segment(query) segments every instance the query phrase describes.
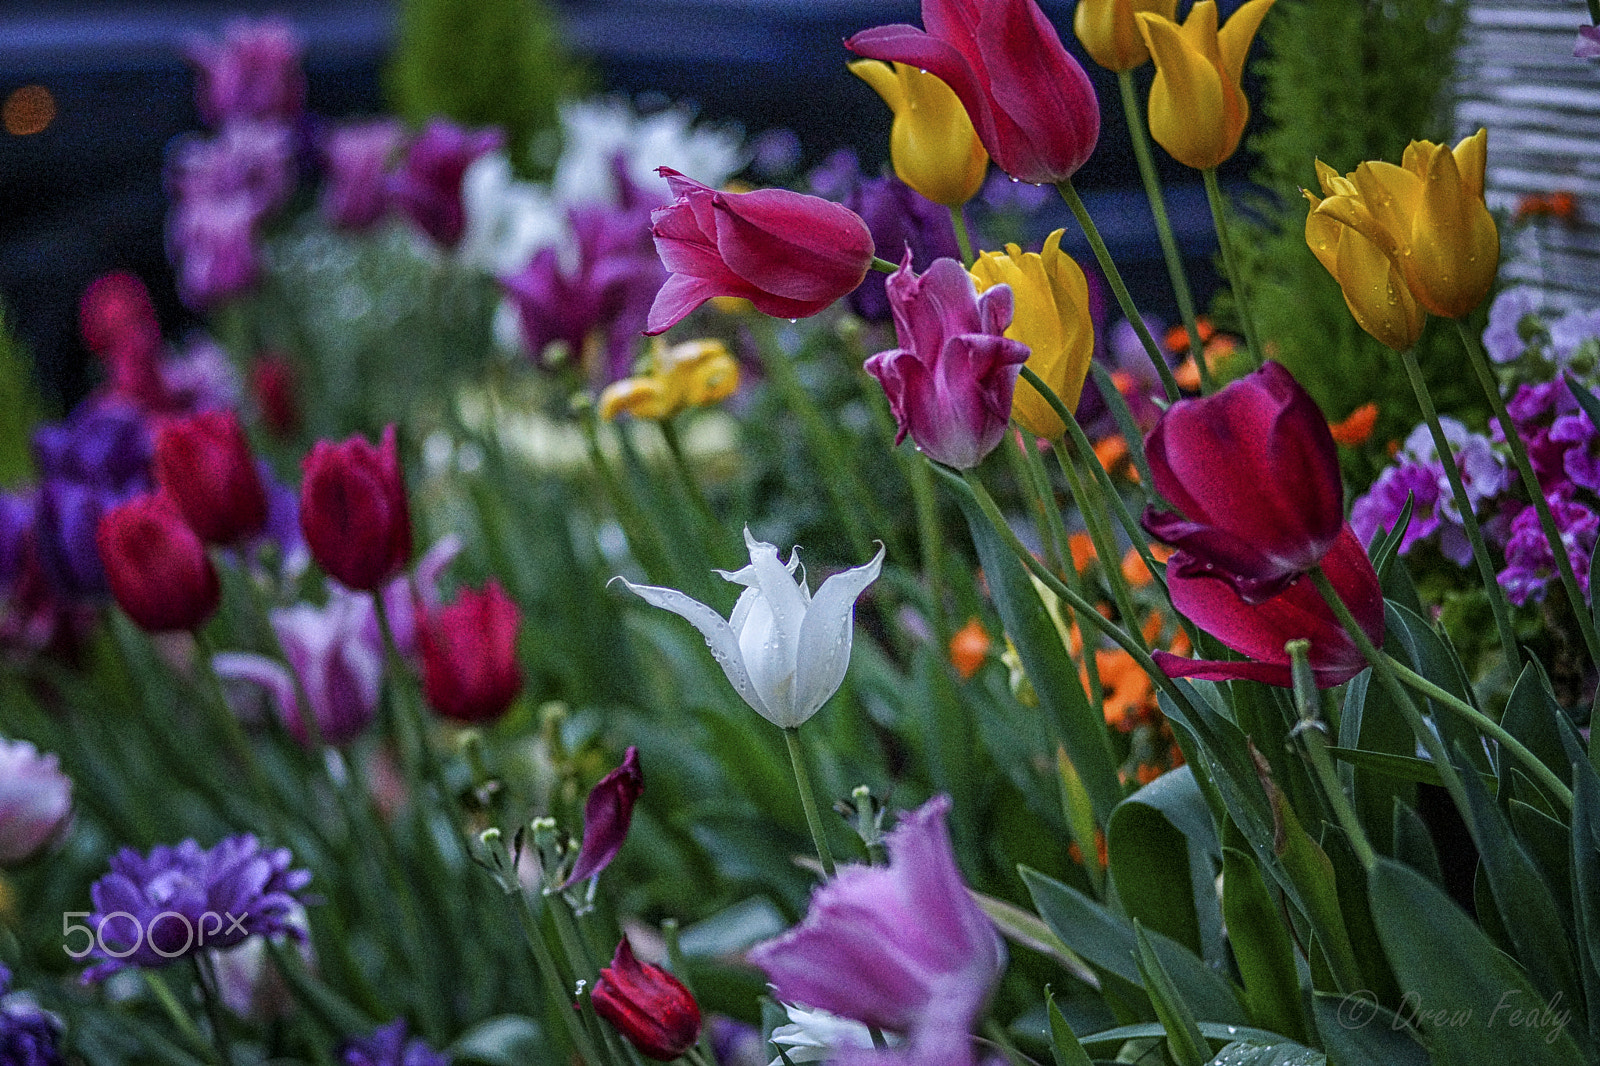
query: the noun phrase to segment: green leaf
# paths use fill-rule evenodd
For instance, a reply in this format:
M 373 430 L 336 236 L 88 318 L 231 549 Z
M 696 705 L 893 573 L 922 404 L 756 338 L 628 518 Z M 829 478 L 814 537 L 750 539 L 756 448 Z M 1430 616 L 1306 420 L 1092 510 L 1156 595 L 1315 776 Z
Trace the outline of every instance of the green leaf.
M 1221 1046 L 1240 1041 L 1270 1045 L 1281 1042 L 1281 1035 L 1252 1027 L 1203 1022 L 1196 1022 L 1196 1028 L 1208 1042 Z M 1086 1048 L 1100 1048 L 1112 1045 L 1119 1045 L 1128 1041 L 1159 1038 L 1165 1035 L 1165 1028 L 1159 1023 L 1140 1023 L 1116 1028 L 1081 1037 L 1081 1041 Z
M 1573 914 L 1571 829 L 1537 808 L 1514 798 L 1509 805 L 1509 819 L 1516 837 L 1533 861 L 1554 897 L 1557 912 L 1563 919 L 1570 936 L 1573 931 L 1569 916 Z
M 1393 602 L 1385 602 L 1385 614 L 1388 632 L 1385 642 L 1386 649 L 1401 651 L 1399 657 L 1410 662 L 1415 671 L 1469 705 L 1477 706 L 1466 671 L 1447 634 L 1441 634 L 1414 612 Z M 1423 710 L 1431 712 L 1431 717 L 1449 751 L 1459 743 L 1473 767 L 1486 772 L 1492 769 L 1477 734 L 1453 713 L 1433 705 L 1432 701 L 1424 699 Z
M 1514 964 L 1491 944 L 1477 926 L 1449 897 L 1419 873 L 1381 856 L 1367 876 L 1373 916 L 1390 963 L 1406 995 L 1407 1020 L 1418 1023 L 1439 1066 L 1484 1066 L 1505 1061 L 1577 1066 L 1585 1061 L 1571 1035 L 1560 1022 L 1560 1009 L 1552 1010 Z
M 1372 671 L 1365 671 L 1350 682 L 1347 688 L 1339 725 L 1341 748 L 1414 758 L 1416 739 L 1383 687 L 1372 685 Z M 1351 762 L 1341 777 L 1347 782 L 1358 817 L 1376 850 L 1386 853 L 1391 850 L 1391 813 L 1395 802 L 1416 806 L 1415 782 Z
M 1230 943 L 1244 986 L 1243 999 L 1250 1022 L 1303 1041 L 1308 1037 L 1301 1008 L 1300 983 L 1293 944 L 1276 905 L 1251 856 L 1234 848 L 1224 849 L 1222 903 Z
M 1212 1061 L 1212 1066 L 1322 1066 L 1329 1060 L 1325 1054 L 1297 1043 L 1285 1041 L 1268 1045 L 1263 1045 L 1251 1042 L 1238 1042 L 1225 1046 Z
M 1098 976 L 1078 955 L 1069 949 L 1041 918 L 1012 904 L 972 890 L 972 896 L 1001 933 L 1007 940 L 1050 957 L 1086 984 L 1098 988 Z
M 544 1051 L 546 1042 L 540 1027 L 532 1018 L 515 1015 L 504 1015 L 488 1019 L 472 1027 L 449 1047 L 448 1056 L 455 1063 L 480 1063 L 486 1066 L 518 1066 L 537 1059 Z
M 1571 836 L 1575 935 L 1584 977 L 1591 1038 L 1600 1038 L 1600 777 L 1587 761 L 1579 760 L 1573 764 L 1574 806 Z
M 1539 667 L 1530 661 L 1523 669 L 1511 693 L 1500 724 L 1559 777 L 1565 777 L 1570 768 L 1572 757 L 1563 742 L 1561 719 L 1565 715 L 1547 688 L 1548 683 Z M 1503 774 L 1509 761 L 1502 751 L 1500 761 Z
M 1434 884 L 1444 888 L 1444 877 L 1432 836 L 1426 824 L 1414 809 L 1397 801 L 1393 813 L 1394 827 L 1393 834 L 1394 840 L 1393 857 L 1428 877 Z
M 1052 1050 L 1055 1066 L 1091 1066 L 1088 1054 L 1057 1006 L 1052 993 L 1046 989 L 1046 1003 L 1052 1041 Z
M 1427 1051 L 1417 1042 L 1409 1025 L 1397 1015 L 1379 1004 L 1370 992 L 1358 991 L 1346 994 L 1318 992 L 1313 995 L 1313 1008 L 1322 1042 L 1332 1061 L 1342 1066 L 1430 1066 Z
M 1397 554 L 1413 516 L 1415 498 L 1414 493 L 1408 492 L 1406 500 L 1399 515 L 1390 529 L 1386 532 L 1380 529 L 1369 549 L 1369 556 L 1377 573 L 1382 577 Z
M 1205 1040 L 1197 1027 L 1193 1013 L 1180 994 L 1152 948 L 1145 930 L 1136 919 L 1133 924 L 1137 950 L 1137 964 L 1143 983 L 1166 1033 L 1168 1049 L 1178 1066 L 1203 1066 L 1209 1057 L 1205 1049 Z
M 1442 780 L 1437 769 L 1429 760 L 1342 747 L 1328 747 L 1328 753 L 1338 759 L 1356 766 L 1397 778 L 1418 783 L 1442 786 Z M 1488 786 L 1497 785 L 1497 780 L 1486 771 L 1479 773 L 1480 779 Z
M 1213 944 L 1220 948 L 1220 914 L 1216 904 L 1214 862 L 1221 858 L 1212 820 L 1189 767 L 1185 766 L 1156 779 L 1117 806 L 1107 832 L 1108 851 L 1118 899 L 1131 917 L 1181 943 L 1204 958 Z

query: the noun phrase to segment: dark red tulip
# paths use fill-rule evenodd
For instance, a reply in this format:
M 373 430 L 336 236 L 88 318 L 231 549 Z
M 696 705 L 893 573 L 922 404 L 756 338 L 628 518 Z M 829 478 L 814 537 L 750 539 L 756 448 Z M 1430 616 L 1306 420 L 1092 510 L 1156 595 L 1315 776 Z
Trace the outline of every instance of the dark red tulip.
M 599 874 L 617 855 L 624 843 L 631 823 L 632 810 L 644 786 L 636 748 L 630 746 L 626 751 L 622 764 L 602 778 L 590 792 L 585 806 L 583 838 L 578 857 L 566 883 L 571 884 L 586 880 Z
M 1270 361 L 1264 367 L 1208 397 L 1180 400 L 1161 416 L 1147 438 L 1146 451 L 1157 491 L 1176 508 L 1177 513 L 1146 509 L 1142 525 L 1153 536 L 1187 553 L 1198 567 L 1209 567 L 1231 584 L 1245 602 L 1258 603 L 1278 593 L 1325 556 L 1343 526 L 1343 493 L 1336 448 L 1322 412 L 1284 366 Z
M 875 251 L 869 228 L 853 211 L 830 201 L 781 189 L 762 189 L 744 194 L 717 191 L 664 166 L 657 170 L 668 181 L 674 202 L 652 212 L 652 233 L 661 262 L 671 274 L 656 296 L 644 333 L 661 334 L 711 297 L 722 296 L 744 297 L 764 314 L 791 319 L 815 315 L 857 287 L 865 277 Z
M 1290 658 L 1283 648 L 1290 640 L 1309 639 L 1309 660 L 1318 688 L 1327 688 L 1348 681 L 1369 664 L 1330 610 L 1309 577 L 1297 580 L 1277 595 L 1255 604 L 1248 603 L 1219 575 L 1180 550 L 1167 564 L 1167 581 L 1173 606 L 1184 616 L 1250 661 L 1206 661 L 1183 658 L 1159 651 L 1152 653 L 1159 667 L 1171 677 L 1194 677 L 1209 680 L 1250 679 L 1286 688 L 1291 686 Z M 1330 581 L 1373 645 L 1381 647 L 1385 628 L 1383 600 L 1376 573 L 1354 532 L 1345 524 L 1321 564 Z
M 961 101 L 985 149 L 1000 168 L 1015 179 L 1038 184 L 1059 182 L 1070 178 L 1091 156 L 1099 135 L 1099 105 L 1090 80 L 1077 61 L 1068 54 L 1052 24 L 1032 0 L 922 0 L 922 16 L 926 31 L 906 24 L 885 25 L 857 33 L 845 42 L 847 48 L 867 58 L 903 63 L 927 71 L 946 83 Z
M 319 440 L 303 462 L 300 517 L 301 528 L 313 558 L 327 573 L 352 590 L 372 591 L 405 568 L 411 556 L 412 539 L 408 500 L 399 461 L 395 426 L 387 426 L 377 448 L 358 435 L 337 444 Z
M 157 482 L 201 539 L 209 544 L 233 545 L 260 533 L 267 522 L 267 499 L 255 462 L 237 415 L 231 409 L 205 412 L 163 423 L 156 436 L 153 465 Z
M 139 627 L 150 632 L 194 630 L 213 614 L 221 601 L 217 574 L 200 539 L 168 497 L 158 493 L 136 497 L 109 510 L 100 520 L 95 540 L 112 594 L 120 606 Z
M 683 984 L 660 967 L 636 960 L 625 937 L 618 945 L 611 967 L 602 968 L 592 993 L 592 1000 L 596 1013 L 608 1022 L 645 1056 L 657 1061 L 669 1061 L 685 1053 L 698 1039 L 701 1026 L 701 1014 L 693 997 Z
M 282 437 L 292 434 L 300 427 L 300 415 L 294 364 L 285 354 L 269 353 L 261 356 L 250 366 L 249 385 L 263 423 L 272 434 Z
M 463 589 L 455 603 L 436 609 L 419 619 L 417 634 L 422 666 L 424 696 L 431 707 L 445 717 L 462 722 L 489 722 L 501 716 L 522 689 L 522 676 L 516 658 L 516 641 L 521 612 L 496 581 L 491 580 L 482 593 Z

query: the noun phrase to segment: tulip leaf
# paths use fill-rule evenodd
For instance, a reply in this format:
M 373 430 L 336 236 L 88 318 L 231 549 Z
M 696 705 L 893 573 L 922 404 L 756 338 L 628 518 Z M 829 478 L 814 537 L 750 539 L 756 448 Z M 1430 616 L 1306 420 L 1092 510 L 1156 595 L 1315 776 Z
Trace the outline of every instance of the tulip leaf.
M 516 1066 L 536 1059 L 547 1044 L 540 1027 L 533 1019 L 515 1015 L 504 1015 L 488 1019 L 474 1026 L 454 1042 L 447 1051 L 453 1063 L 477 1063 L 483 1066 Z
M 1195 1027 L 1209 1043 L 1222 1046 L 1241 1041 L 1265 1045 L 1282 1043 L 1282 1035 L 1265 1030 L 1246 1026 L 1198 1021 Z M 1101 1048 L 1123 1044 L 1131 1040 L 1145 1040 L 1165 1036 L 1165 1030 L 1160 1023 L 1139 1023 L 1122 1026 L 1080 1037 L 1080 1042 L 1087 1048 Z
M 1393 857 L 1428 877 L 1435 884 L 1443 888 L 1445 882 L 1437 851 L 1429 829 L 1415 809 L 1396 800 L 1393 815 Z
M 1386 954 L 1404 992 L 1402 1018 L 1420 1028 L 1438 1066 L 1479 1066 L 1488 1062 L 1522 1061 L 1561 1066 L 1577 1066 L 1585 1061 L 1567 1027 L 1569 1004 L 1547 1004 L 1512 961 L 1499 952 L 1474 922 L 1448 896 L 1419 873 L 1381 856 L 1367 875 L 1372 911 Z
M 969 889 L 975 900 L 1007 940 L 1049 957 L 1086 984 L 1098 988 L 1097 974 L 1082 959 L 1069 949 L 1041 918 L 1011 903 Z
M 1368 552 L 1375 570 L 1381 579 L 1389 566 L 1396 557 L 1405 534 L 1412 520 L 1415 501 L 1415 493 L 1408 491 L 1404 505 L 1396 519 L 1387 531 L 1380 529 L 1373 539 Z
M 1400 1017 L 1380 1004 L 1370 992 L 1362 990 L 1348 993 L 1314 993 L 1313 1008 L 1322 1042 L 1332 1061 L 1344 1066 L 1429 1066 L 1428 1052 L 1417 1040 L 1411 1027 Z
M 1441 786 L 1442 780 L 1436 767 L 1428 760 L 1424 759 L 1342 747 L 1328 747 L 1328 753 L 1339 760 L 1389 776 L 1417 783 Z M 1479 774 L 1490 788 L 1497 785 L 1497 779 L 1486 771 Z
M 1411 610 L 1393 602 L 1385 602 L 1385 612 L 1388 635 L 1385 642 L 1387 650 L 1391 641 L 1404 652 L 1402 659 L 1408 659 L 1415 671 L 1470 705 L 1476 705 L 1466 671 L 1447 636 L 1443 636 Z M 1491 769 L 1483 746 L 1475 732 L 1454 714 L 1432 706 L 1432 701 L 1427 701 L 1433 721 L 1449 750 L 1459 745 L 1471 765 L 1482 771 Z
M 1252 858 L 1238 849 L 1225 848 L 1223 861 L 1222 906 L 1232 950 L 1243 982 L 1243 1001 L 1251 1022 L 1302 1041 L 1307 1037 L 1301 1006 L 1301 984 L 1295 961 L 1294 948 L 1276 905 Z
M 1574 806 L 1571 832 L 1573 909 L 1575 938 L 1584 981 L 1591 1039 L 1600 1039 L 1600 775 L 1583 759 L 1573 763 Z
M 1143 984 L 1166 1034 L 1168 1050 L 1177 1066 L 1205 1066 L 1209 1056 L 1205 1039 L 1197 1027 L 1194 1015 L 1173 983 L 1153 949 L 1143 926 L 1135 918 L 1133 925 L 1136 947 L 1136 959 Z
M 1554 897 L 1558 915 L 1562 917 L 1568 933 L 1572 932 L 1570 916 L 1573 912 L 1571 832 L 1567 826 L 1545 812 L 1514 798 L 1509 805 L 1508 815 L 1516 837 L 1522 844 Z
M 1186 766 L 1162 775 L 1117 806 L 1107 832 L 1108 853 L 1118 898 L 1129 916 L 1181 943 L 1200 956 L 1221 959 L 1221 918 L 1214 887 L 1216 865 L 1222 859 L 1213 824 L 1190 769 Z
M 1339 742 L 1344 748 L 1411 758 L 1416 750 L 1416 740 L 1404 718 L 1393 705 L 1391 695 L 1380 685 L 1374 685 L 1372 671 L 1364 671 L 1348 684 L 1339 725 Z M 1393 804 L 1398 801 L 1412 807 L 1417 803 L 1415 782 L 1351 762 L 1342 776 L 1348 784 L 1359 819 L 1377 851 L 1388 852 L 1391 846 L 1390 825 Z
M 1385 1001 L 1392 1002 L 1399 998 L 1399 988 L 1385 962 L 1381 944 L 1371 920 L 1364 873 L 1361 863 L 1342 828 L 1324 821 L 1319 843 L 1334 869 L 1336 890 L 1340 911 L 1362 980 L 1361 987 L 1373 992 Z
M 1500 721 L 1501 725 L 1559 777 L 1565 777 L 1574 758 L 1582 756 L 1567 746 L 1561 720 L 1566 717 L 1550 690 L 1542 669 L 1531 660 L 1523 669 L 1512 691 Z M 1508 764 L 1508 759 L 1502 751 L 1500 760 L 1502 774 Z
M 1053 995 L 1047 987 L 1046 994 L 1046 1004 L 1051 1036 L 1053 1058 L 1056 1066 L 1092 1066 L 1088 1054 L 1056 1004 Z
M 1222 1048 L 1212 1062 L 1218 1066 L 1324 1066 L 1328 1061 L 1328 1055 L 1294 1042 L 1282 1041 L 1266 1045 L 1252 1042 L 1234 1042 Z
M 1090 706 L 1079 680 L 1078 672 L 1028 574 L 987 521 L 967 485 L 956 478 L 945 478 L 966 518 L 992 598 L 1040 702 L 1041 710 L 1048 715 L 1093 801 L 1098 822 L 1104 826 L 1123 795 L 1102 712 Z

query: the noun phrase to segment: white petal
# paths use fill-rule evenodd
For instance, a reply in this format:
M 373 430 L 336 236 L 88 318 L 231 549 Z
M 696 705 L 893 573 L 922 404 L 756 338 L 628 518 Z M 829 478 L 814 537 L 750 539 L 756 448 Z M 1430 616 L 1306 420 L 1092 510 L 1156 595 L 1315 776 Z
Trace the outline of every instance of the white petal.
M 772 545 L 751 540 L 749 544 L 751 553 L 751 565 L 755 570 L 758 588 L 773 618 L 771 635 L 766 645 L 768 655 L 776 656 L 781 666 L 771 672 L 778 676 L 792 676 L 797 668 L 801 630 L 808 611 L 808 603 L 796 583 L 789 568 L 779 560 L 777 549 Z M 797 564 L 799 559 L 795 555 L 791 561 Z
M 756 712 L 772 721 L 772 717 L 752 683 L 741 652 L 737 635 L 728 623 L 707 606 L 676 590 L 651 586 L 636 585 L 622 578 L 617 578 L 631 591 L 652 605 L 672 612 L 689 621 L 702 635 L 736 691 Z
M 749 608 L 737 633 L 737 637 L 745 665 L 752 685 L 767 709 L 767 717 L 782 728 L 793 724 L 795 665 L 783 656 L 770 605 L 757 589 L 749 589 L 741 599 L 748 598 Z
M 795 706 L 801 723 L 810 717 L 830 698 L 842 682 L 849 664 L 853 637 L 853 613 L 856 599 L 879 575 L 885 550 L 880 546 L 878 553 L 868 564 L 833 575 L 824 582 L 811 602 L 800 635 L 795 693 Z

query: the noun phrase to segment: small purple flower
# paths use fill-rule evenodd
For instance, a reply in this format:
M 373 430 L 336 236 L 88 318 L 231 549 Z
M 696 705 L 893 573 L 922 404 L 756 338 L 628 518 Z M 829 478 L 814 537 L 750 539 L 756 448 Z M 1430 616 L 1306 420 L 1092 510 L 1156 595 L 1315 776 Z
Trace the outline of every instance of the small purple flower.
M 1587 59 L 1600 58 L 1600 27 L 1592 26 L 1581 26 L 1578 31 L 1577 41 L 1574 50 L 1574 57 Z
M 1565 480 L 1564 461 L 1566 444 L 1550 440 L 1550 430 L 1557 417 L 1577 412 L 1579 406 L 1570 390 L 1562 380 L 1521 384 L 1507 402 L 1507 409 L 1516 430 L 1525 442 L 1531 465 L 1542 488 L 1552 492 Z M 1491 428 L 1494 440 L 1499 441 L 1504 437 L 1497 421 Z
M 1413 430 L 1395 456 L 1396 464 L 1384 470 L 1365 495 L 1353 503 L 1349 522 L 1362 544 L 1369 544 L 1378 530 L 1392 530 L 1409 495 L 1414 497 L 1412 518 L 1398 550 L 1407 555 L 1415 544 L 1433 538 L 1444 556 L 1463 567 L 1471 561 L 1471 546 L 1458 505 L 1428 427 L 1421 424 Z M 1442 415 L 1441 427 L 1454 455 L 1469 502 L 1476 515 L 1484 503 L 1505 490 L 1510 482 L 1510 471 L 1487 437 L 1472 432 L 1456 419 Z
M 449 1058 L 435 1051 L 419 1038 L 408 1038 L 407 1023 L 402 1019 L 377 1029 L 369 1037 L 350 1039 L 340 1050 L 340 1066 L 449 1066 Z
M 906 1036 L 908 1053 L 854 1052 L 845 1061 L 863 1066 L 907 1061 L 968 1066 L 975 1062 L 969 1036 L 1004 968 L 1006 953 L 999 936 L 962 881 L 945 823 L 950 804 L 948 797 L 938 796 L 906 816 L 885 841 L 891 861 L 887 867 L 848 866 L 814 892 L 806 919 L 783 935 L 752 948 L 748 958 L 767 973 L 779 999 L 821 1009 Z
M 1375 481 L 1369 491 L 1353 503 L 1350 518 L 1351 527 L 1363 545 L 1369 545 L 1379 531 L 1390 532 L 1398 520 L 1408 498 L 1413 500 L 1411 520 L 1402 538 L 1399 551 L 1406 555 L 1415 544 L 1432 536 L 1439 528 L 1440 482 L 1444 475 L 1442 465 L 1404 462 L 1385 469 Z
M 1510 485 L 1510 473 L 1506 463 L 1495 451 L 1489 438 L 1471 431 L 1456 418 L 1441 415 L 1440 425 L 1460 472 L 1468 500 L 1475 513 L 1483 502 L 1505 490 Z M 1440 478 L 1439 509 L 1448 520 L 1457 525 L 1462 521 L 1458 504 L 1448 482 L 1429 427 L 1419 424 L 1408 436 L 1397 457 L 1436 468 Z
M 1031 214 L 1053 198 L 1053 189 L 1047 185 L 1037 185 L 1008 177 L 1004 172 L 996 169 L 984 184 L 980 194 L 982 200 L 992 210 L 1018 212 L 1024 214 Z
M 180 203 L 169 218 L 167 239 L 169 256 L 175 267 L 178 293 L 185 305 L 193 309 L 204 309 L 249 291 L 254 285 L 261 269 L 256 243 L 256 216 L 249 203 L 241 199 L 213 201 L 193 201 Z
M 65 421 L 40 425 L 33 434 L 33 451 L 40 478 L 65 480 L 88 486 L 116 491 L 143 490 L 151 487 L 150 470 L 152 443 L 148 425 L 133 408 L 119 404 L 82 404 Z
M 1518 285 L 1506 288 L 1492 302 L 1488 315 L 1488 323 L 1482 338 L 1486 351 L 1494 362 L 1502 364 L 1511 362 L 1522 356 L 1528 345 L 1521 328 L 1523 320 L 1538 313 L 1538 295 L 1531 287 Z
M 897 178 L 891 176 L 861 181 L 842 202 L 857 214 L 867 223 L 876 248 L 895 254 L 909 249 L 913 269 L 925 269 L 937 258 L 958 258 L 959 251 L 949 210 L 925 198 Z M 870 321 L 889 321 L 891 314 L 884 275 L 873 270 L 849 296 L 851 307 L 861 317 Z
M 620 851 L 629 830 L 633 808 L 644 786 L 636 749 L 630 746 L 626 751 L 622 764 L 602 778 L 590 792 L 585 808 L 583 838 L 578 857 L 566 881 L 569 885 L 598 876 Z
M 286 935 L 299 940 L 305 934 L 289 920 L 311 878 L 310 871 L 291 869 L 292 855 L 287 849 L 264 850 L 255 836 L 244 835 L 225 838 L 208 850 L 191 838 L 175 846 L 158 845 L 145 857 L 126 847 L 110 859 L 111 871 L 90 887 L 94 908 L 87 925 L 96 934 L 93 956 L 104 960 L 84 971 L 82 983 L 95 983 L 129 967 L 158 968 L 199 951 L 233 948 L 252 936 Z
M 447 249 L 452 248 L 461 240 L 466 220 L 461 195 L 463 177 L 469 165 L 480 156 L 501 146 L 505 137 L 498 129 L 470 130 L 435 117 L 411 144 L 400 168 L 388 176 L 387 190 L 392 202 L 438 245 Z
M 245 119 L 296 119 L 304 109 L 306 82 L 302 69 L 303 45 L 290 23 L 276 19 L 251 20 L 238 19 L 225 26 L 222 39 L 193 38 L 186 52 L 197 68 L 196 104 L 204 121 L 213 126 Z
M 900 348 L 876 354 L 867 360 L 864 368 L 882 384 L 898 427 L 897 445 L 909 434 L 925 455 L 958 469 L 971 469 L 1001 442 L 1007 427 L 1016 380 L 1030 353 L 1026 345 L 1003 336 L 1012 319 L 1013 299 L 1009 286 L 997 285 L 978 295 L 972 277 L 956 259 L 939 259 L 920 277 L 911 272 L 909 251 L 886 285 Z
M 1570 311 L 1549 324 L 1552 356 L 1558 364 L 1564 367 L 1571 363 L 1580 348 L 1585 342 L 1600 338 L 1600 310 Z
M 231 123 L 210 139 L 192 137 L 179 141 L 173 151 L 168 178 L 171 194 L 178 205 L 230 203 L 246 208 L 254 222 L 282 206 L 293 192 L 299 175 L 295 132 L 287 126 L 262 122 Z
M 1505 548 L 1506 566 L 1498 575 L 1498 580 L 1510 602 L 1520 607 L 1530 600 L 1543 601 L 1552 580 L 1557 580 L 1557 570 L 1552 550 L 1540 524 L 1536 509 L 1529 504 L 1514 518 Z M 1587 601 L 1589 585 L 1589 563 L 1600 529 L 1600 518 L 1585 505 L 1557 494 L 1548 501 L 1557 530 L 1567 550 L 1579 586 Z
M 812 194 L 827 199 L 842 200 L 849 195 L 863 177 L 858 158 L 853 150 L 845 148 L 832 152 L 824 162 L 811 170 L 806 176 Z
M 0 965 L 0 1062 L 8 1066 L 62 1066 L 65 1060 L 59 1049 L 62 1026 L 56 1016 L 42 1009 L 26 992 L 10 992 L 11 972 Z
M 1575 485 L 1600 493 L 1600 435 L 1586 413 L 1581 411 L 1558 417 L 1549 429 L 1548 440 L 1567 446 L 1563 456 L 1563 470 Z
M 95 538 L 101 516 L 132 493 L 122 494 L 59 479 L 49 479 L 39 486 L 34 513 L 33 544 L 40 569 L 54 593 L 69 600 L 89 600 L 103 598 L 109 590 Z
M 64 835 L 72 821 L 72 783 L 60 770 L 58 757 L 53 754 L 40 754 L 31 742 L 0 739 L 0 867 L 16 865 L 36 856 Z
M 360 231 L 374 225 L 387 213 L 389 206 L 386 176 L 406 140 L 405 128 L 397 119 L 378 119 L 334 125 L 321 137 L 319 149 L 326 170 L 320 204 L 323 215 L 333 226 Z

